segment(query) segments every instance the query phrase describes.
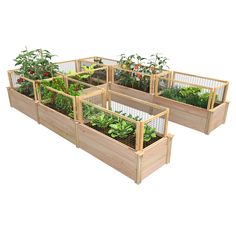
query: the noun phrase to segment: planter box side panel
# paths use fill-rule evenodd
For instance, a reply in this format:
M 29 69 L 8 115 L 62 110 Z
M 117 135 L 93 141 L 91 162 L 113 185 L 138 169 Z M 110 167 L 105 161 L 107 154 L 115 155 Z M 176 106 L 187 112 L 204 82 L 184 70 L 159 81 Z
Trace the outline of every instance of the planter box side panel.
M 196 107 L 190 106 L 187 104 L 182 104 L 178 102 L 158 96 L 154 98 L 154 103 L 170 108 L 169 119 L 171 121 L 187 127 L 197 130 L 201 132 L 205 132 L 205 128 L 207 120 L 207 115 L 208 111 L 207 110 Z
M 136 171 L 137 155 L 134 150 L 121 144 L 117 141 L 85 125 L 77 124 L 77 135 L 79 148 L 81 148 L 99 159 L 120 172 L 134 180 L 136 180 Z
M 212 114 L 209 115 L 209 119 L 208 128 L 206 126 L 206 132 L 209 133 L 216 128 L 222 124 L 224 124 L 226 119 L 229 103 L 227 102 L 225 102 L 215 108 L 211 111 L 208 112 Z
M 56 111 L 44 105 L 39 103 L 38 105 L 39 119 L 39 123 L 43 125 L 51 130 L 69 141 L 74 144 L 76 144 L 76 128 L 75 121 Z
M 10 88 L 8 88 L 8 93 L 10 101 L 10 105 L 19 111 L 23 113 L 29 117 L 36 121 L 38 121 L 38 106 L 36 101 L 18 92 L 14 89 Z
M 148 148 L 144 149 L 141 165 L 141 179 L 143 179 L 145 178 L 158 169 L 162 166 L 167 163 L 168 155 L 168 138 L 161 138 L 163 139 Z

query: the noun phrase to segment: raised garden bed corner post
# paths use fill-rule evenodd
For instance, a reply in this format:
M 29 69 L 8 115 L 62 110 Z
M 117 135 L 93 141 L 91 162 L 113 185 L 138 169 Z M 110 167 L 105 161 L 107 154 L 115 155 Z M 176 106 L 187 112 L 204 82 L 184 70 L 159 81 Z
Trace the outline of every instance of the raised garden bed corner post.
M 84 123 L 83 120 L 83 115 L 82 100 L 82 96 L 76 96 L 76 105 L 77 109 L 76 110 L 78 121 L 81 125 L 82 124 Z
M 167 142 L 167 153 L 166 164 L 169 164 L 170 162 L 171 153 L 172 145 L 172 140 L 174 136 L 175 135 L 169 134 L 167 136 L 168 141 Z
M 81 70 L 81 64 L 79 60 L 75 60 L 75 66 L 76 72 L 80 72 Z
M 227 82 L 227 84 L 225 86 L 223 96 L 223 100 L 222 98 L 223 102 L 226 102 L 227 92 L 228 92 L 229 82 Z

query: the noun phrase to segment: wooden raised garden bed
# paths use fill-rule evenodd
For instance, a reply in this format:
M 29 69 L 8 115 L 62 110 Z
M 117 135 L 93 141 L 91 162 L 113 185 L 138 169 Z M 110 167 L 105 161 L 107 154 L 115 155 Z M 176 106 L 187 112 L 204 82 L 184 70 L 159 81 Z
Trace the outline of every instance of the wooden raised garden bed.
M 170 80 L 168 80 L 167 87 L 160 88 L 160 79 L 156 78 L 155 85 L 155 94 L 153 102 L 169 108 L 170 110 L 169 120 L 174 122 L 185 126 L 208 134 L 220 125 L 225 123 L 229 103 L 226 100 L 227 93 L 228 87 L 228 82 L 226 81 L 203 77 L 184 73 L 180 72 L 172 72 L 172 76 Z M 165 89 L 172 89 L 179 88 L 177 89 L 192 87 L 197 88 L 201 90 L 200 94 L 206 94 L 207 96 L 204 102 L 201 102 L 198 106 L 184 103 L 184 102 L 174 100 L 164 96 Z
M 38 110 L 37 99 L 36 86 L 35 81 L 18 75 L 13 71 L 15 70 L 9 70 L 8 72 L 8 76 L 10 85 L 11 86 L 7 88 L 10 104 L 10 106 L 25 114 L 26 115 L 36 121 L 38 121 Z M 31 85 L 33 89 L 33 94 L 24 94 L 19 92 L 19 82 L 23 82 L 24 81 L 28 81 Z
M 105 97 L 105 90 L 101 88 L 64 76 L 63 75 L 63 79 L 67 88 L 70 88 L 70 85 L 76 84 L 77 86 L 82 88 L 81 95 L 71 95 L 62 91 L 58 91 L 58 90 L 48 86 L 41 85 L 40 81 L 36 84 L 38 95 L 38 122 L 69 141 L 76 145 L 77 145 L 76 128 L 76 123 L 77 125 L 79 111 L 78 102 L 82 97 L 94 92 L 94 91 L 101 90 L 104 97 Z M 43 98 L 42 91 L 43 91 L 41 87 L 51 93 L 50 100 Z M 68 105 L 60 104 L 60 100 Z M 48 81 L 52 81 L 56 78 L 46 80 Z
M 78 146 L 132 179 L 137 183 L 139 183 L 146 177 L 164 164 L 169 163 L 170 158 L 171 144 L 173 135 L 167 135 L 168 113 L 168 109 L 150 103 L 108 90 L 107 95 L 107 101 L 104 103 L 96 103 L 100 101 L 99 97 L 101 93 L 92 94 L 85 97 L 80 101 L 84 110 L 80 114 L 79 122 L 77 125 L 77 136 Z M 119 120 L 122 122 L 127 123 L 133 127 L 133 133 L 128 135 L 127 137 L 112 137 L 109 130 L 109 127 L 102 128 L 90 122 L 92 118 L 100 116 L 101 114 L 109 118 L 113 117 L 113 120 Z M 153 128 L 155 133 L 154 138 L 150 140 L 145 137 L 147 126 Z M 87 115 L 86 116 L 88 107 L 94 114 L 89 119 Z M 142 119 L 134 119 L 135 115 Z
M 102 66 L 107 66 L 108 68 L 108 81 L 110 81 L 112 80 L 112 76 L 113 66 L 117 65 L 117 61 L 115 60 L 102 57 L 94 56 L 95 57 L 91 57 L 80 59 L 78 61 L 79 68 L 81 68 L 81 65 L 88 64 L 86 63 L 92 64 L 94 63 L 99 65 Z
M 157 104 L 163 106 L 168 107 L 170 110 L 169 120 L 182 125 L 199 131 L 208 134 L 217 127 L 225 122 L 229 103 L 226 101 L 228 86 L 228 82 L 226 81 L 214 79 L 178 72 L 165 71 L 160 75 L 155 75 L 152 85 L 152 92 L 150 89 L 149 93 L 121 85 L 115 81 L 119 80 L 119 76 L 108 85 L 110 90 L 117 92 Z M 163 96 L 164 89 L 176 88 L 175 87 L 181 88 L 184 87 L 193 87 L 201 89 L 201 93 L 209 93 L 209 98 L 206 107 L 200 107 L 171 99 Z M 114 68 L 114 72 L 118 69 Z

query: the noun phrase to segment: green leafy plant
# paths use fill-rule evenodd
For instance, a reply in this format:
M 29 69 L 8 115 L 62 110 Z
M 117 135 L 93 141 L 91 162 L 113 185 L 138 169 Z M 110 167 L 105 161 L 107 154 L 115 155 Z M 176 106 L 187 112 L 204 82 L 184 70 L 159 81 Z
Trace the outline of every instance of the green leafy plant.
M 181 102 L 196 106 L 203 108 L 207 108 L 209 97 L 209 93 L 202 93 L 202 92 L 201 88 L 197 87 L 184 87 L 182 88 L 174 87 L 172 88 L 168 88 L 163 90 L 161 96 L 175 100 Z
M 108 125 L 111 125 L 114 121 L 112 116 L 104 113 L 105 112 L 100 112 L 96 114 L 92 114 L 94 115 L 88 117 L 89 120 L 92 125 L 92 126 L 96 126 L 100 128 L 106 128 L 110 126 Z
M 55 76 L 58 72 L 58 65 L 55 65 L 57 64 L 51 62 L 52 57 L 55 57 L 49 51 L 40 49 L 36 49 L 31 51 L 25 50 L 20 53 L 14 60 L 15 62 L 15 66 L 19 66 L 19 69 L 15 70 L 15 73 L 21 77 L 16 81 L 19 85 L 18 91 L 30 97 L 32 97 L 34 93 L 32 83 L 25 80 L 22 77 L 28 78 L 34 80 L 40 80 L 48 78 Z
M 146 123 L 144 126 L 144 142 L 148 142 L 152 139 L 157 137 L 156 130 L 156 129 L 152 127 L 147 125 Z
M 114 138 L 126 138 L 134 133 L 134 129 L 133 124 L 122 119 L 120 119 L 117 123 L 108 125 L 110 126 L 110 130 L 108 132 L 109 135 Z
M 42 100 L 47 103 L 50 103 L 54 108 L 67 115 L 73 118 L 73 104 L 72 99 L 66 96 L 51 91 L 46 88 L 47 86 L 70 95 L 73 96 L 80 96 L 83 89 L 79 84 L 75 83 L 70 84 L 67 88 L 65 82 L 62 77 L 55 77 L 53 80 L 49 81 L 41 81 L 40 89 L 41 89 L 42 96 Z

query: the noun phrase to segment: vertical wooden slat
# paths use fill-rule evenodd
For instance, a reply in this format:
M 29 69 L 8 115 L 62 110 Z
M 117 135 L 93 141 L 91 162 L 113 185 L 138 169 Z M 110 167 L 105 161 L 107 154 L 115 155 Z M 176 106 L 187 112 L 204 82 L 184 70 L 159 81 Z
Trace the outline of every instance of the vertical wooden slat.
M 9 84 L 11 88 L 13 88 L 12 75 L 13 72 L 11 71 L 6 72 L 8 73 Z
M 139 144 L 140 142 L 139 147 L 139 151 L 142 151 L 143 150 L 143 146 L 144 132 L 144 124 L 145 124 L 142 120 L 140 123 L 140 137 L 139 140 L 140 140 Z
M 75 64 L 76 72 L 80 72 L 81 68 L 81 64 L 80 60 L 75 60 Z
M 216 90 L 214 87 L 213 97 L 212 98 L 211 109 L 215 108 L 214 107 L 215 102 L 216 98 Z
M 77 95 L 76 99 L 76 103 L 77 109 L 76 108 L 77 112 L 77 118 L 79 122 L 79 123 L 83 124 L 83 114 L 82 103 L 81 98 L 82 100 L 81 95 L 79 98 Z
M 169 112 L 169 108 L 166 112 L 165 119 L 164 117 L 165 121 L 164 132 L 164 137 L 166 137 L 168 132 L 168 126 Z
M 36 102 L 38 100 L 36 88 L 36 85 L 35 81 L 32 81 L 33 88 L 34 94 L 34 98 Z
M 211 109 L 211 103 L 213 95 L 212 89 L 209 95 L 208 101 L 207 110 Z
M 74 120 L 77 120 L 77 116 L 76 105 L 76 95 L 75 98 L 74 96 L 72 100 L 73 104 L 73 108 Z
M 39 103 L 41 103 L 41 98 L 42 100 L 41 95 L 40 82 L 38 81 L 36 81 L 36 90 Z
M 226 100 L 228 90 L 229 82 L 227 82 L 227 83 L 224 87 L 224 92 L 222 102 L 225 102 Z
M 143 152 L 137 152 L 136 167 L 136 178 L 135 182 L 136 184 L 140 184 L 142 180 L 141 170 L 142 168 L 142 162 Z
M 159 78 L 157 74 L 155 81 L 155 96 L 156 96 L 160 95 L 158 94 L 159 82 Z
M 136 138 L 135 143 L 136 141 L 135 150 L 138 151 L 139 151 L 140 145 L 140 122 L 136 122 L 136 135 L 135 136 Z
M 170 163 L 171 152 L 172 140 L 174 136 L 170 134 L 168 134 L 167 139 L 168 137 L 167 146 L 167 151 L 166 164 Z
M 106 90 L 104 89 L 102 93 L 102 105 L 105 109 L 106 107 L 106 100 L 107 102 L 106 95 Z

